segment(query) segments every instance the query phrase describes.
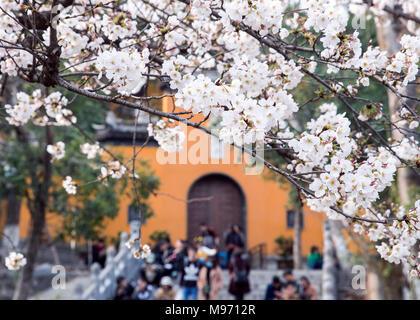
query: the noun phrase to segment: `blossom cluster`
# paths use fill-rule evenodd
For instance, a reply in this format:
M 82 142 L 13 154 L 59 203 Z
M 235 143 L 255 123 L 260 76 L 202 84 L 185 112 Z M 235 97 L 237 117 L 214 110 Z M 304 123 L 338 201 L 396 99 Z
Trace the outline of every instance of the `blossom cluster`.
M 15 76 L 18 74 L 19 68 L 26 68 L 33 63 L 33 59 L 32 54 L 27 51 L 10 48 L 7 49 L 0 47 L 0 69 L 1 73 L 10 75 L 11 76 Z M 10 15 L 4 14 L 0 14 L 0 43 L 14 44 L 18 39 L 17 32 L 22 31 L 22 26 Z M 0 1 L 1 8 L 6 11 L 18 9 L 20 6 L 16 1 Z
M 35 90 L 31 96 L 23 92 L 19 92 L 16 97 L 17 101 L 16 105 L 12 106 L 8 104 L 5 105 L 5 109 L 9 116 L 5 118 L 9 123 L 13 125 L 18 126 L 25 124 L 33 117 L 35 113 L 42 105 L 41 94 L 41 90 Z
M 249 60 L 246 56 L 236 60 L 228 72 L 227 77 L 228 83 L 220 84 L 213 81 L 207 76 L 201 74 L 196 77 L 188 74 L 184 75 L 180 70 L 187 62 L 183 59 L 178 57 L 165 62 L 162 69 L 171 79 L 171 86 L 178 89 L 175 105 L 179 107 L 197 113 L 218 115 L 222 117 L 220 135 L 223 140 L 230 143 L 234 142 L 240 145 L 263 140 L 266 132 L 275 127 L 279 126 L 284 128 L 286 122 L 298 108 L 291 95 L 281 88 L 292 89 L 298 84 L 303 76 L 296 65 L 285 61 L 278 56 L 272 55 L 279 66 L 272 75 L 267 64 L 262 63 L 255 59 Z M 264 91 L 266 98 L 258 99 Z
M 67 193 L 72 195 L 76 194 L 77 190 L 77 188 L 76 184 L 72 179 L 72 177 L 68 176 L 66 176 L 65 181 L 64 179 L 62 183 L 63 187 Z
M 137 31 L 137 21 L 129 19 L 122 14 L 115 17 L 111 16 L 104 15 L 101 22 L 101 29 L 103 33 L 109 40 L 114 41 L 121 39 L 127 38 L 131 37 L 135 35 Z
M 237 61 L 235 61 L 234 65 L 229 69 L 228 74 L 232 79 L 236 79 L 240 81 L 240 92 L 250 97 L 256 97 L 260 95 L 263 89 L 267 87 L 269 83 L 270 79 L 267 75 L 269 74 L 269 69 L 267 64 L 256 59 L 248 60 L 247 56 L 243 56 Z
M 367 234 L 371 240 L 376 240 L 380 241 L 380 244 L 376 246 L 378 252 L 383 259 L 392 263 L 399 264 L 403 262 L 407 264 L 410 270 L 410 276 L 417 278 L 420 276 L 420 256 L 413 254 L 412 249 L 420 238 L 420 200 L 417 200 L 414 206 L 414 208 L 407 212 L 403 207 L 400 207 L 396 213 L 398 219 L 394 220 L 390 226 L 385 226 L 382 224 L 375 225 L 367 224 L 358 224 L 354 226 L 355 231 L 361 234 Z M 384 214 L 385 217 L 390 215 L 389 209 Z
M 396 53 L 395 57 L 391 60 L 389 66 L 388 64 L 387 70 L 391 72 L 399 73 L 403 72 L 404 76 L 402 83 L 399 88 L 401 88 L 401 86 L 406 87 L 410 81 L 415 81 L 418 71 L 418 67 L 420 47 L 420 36 L 403 35 L 400 41 L 402 47 L 400 51 Z
M 150 123 L 148 127 L 148 132 L 149 136 L 154 137 L 159 144 L 162 149 L 170 153 L 173 152 L 178 152 L 182 148 L 182 144 L 185 138 L 185 134 L 181 130 L 179 126 L 174 126 L 174 121 L 170 119 L 168 121 L 160 120 L 156 124 Z
M 360 209 L 368 209 L 374 201 L 379 198 L 379 193 L 392 183 L 399 161 L 390 152 L 381 147 L 376 150 L 365 150 L 368 159 L 359 162 L 357 155 L 358 144 L 351 136 L 350 122 L 344 114 L 337 114 L 337 107 L 333 104 L 323 104 L 320 108 L 322 115 L 317 119 L 306 124 L 309 131 L 305 131 L 300 138 L 293 139 L 288 142 L 289 146 L 296 152 L 299 161 L 295 160 L 288 168 L 294 170 L 298 173 L 317 172 L 307 176 L 313 177 L 313 182 L 308 186 L 315 195 L 315 199 L 308 199 L 308 206 L 317 211 L 325 211 L 332 218 L 344 218 L 330 208 L 340 203 L 344 213 L 353 216 Z
M 123 51 L 118 51 L 115 49 L 111 49 L 113 50 L 101 52 L 98 56 L 96 64 L 97 68 L 103 72 L 108 79 L 113 81 L 117 86 L 118 92 L 124 95 L 129 95 L 137 93 L 144 84 L 146 79 L 143 75 L 147 70 L 146 66 L 149 60 L 149 49 L 144 49 L 140 54 L 137 50 Z
M 125 245 L 128 249 L 132 249 L 137 242 L 139 243 L 139 247 L 133 251 L 133 257 L 137 259 L 144 259 L 151 255 L 151 250 L 150 246 L 146 244 L 142 245 L 141 246 L 141 241 L 137 238 L 131 237 L 125 244 Z
M 313 211 L 326 212 L 329 218 L 345 220 L 345 216 L 357 218 L 354 223 L 354 230 L 359 233 L 364 233 L 373 241 L 384 240 L 383 244 L 377 247 L 379 253 L 387 260 L 394 263 L 407 262 L 411 248 L 420 237 L 418 215 L 417 211 L 412 211 L 407 215 L 400 212 L 394 213 L 395 218 L 391 217 L 391 211 L 379 212 L 375 209 L 375 203 L 380 197 L 380 193 L 394 181 L 395 174 L 400 163 L 399 159 L 384 148 L 359 150 L 360 144 L 351 136 L 350 121 L 342 114 L 337 114 L 337 107 L 333 104 L 323 104 L 320 108 L 322 113 L 320 117 L 307 124 L 308 131 L 304 132 L 299 138 L 294 138 L 287 143 L 296 152 L 298 159 L 293 161 L 287 168 L 299 174 L 303 174 L 312 181 L 309 185 L 309 190 L 314 193 L 312 197 L 308 195 L 307 204 Z M 420 158 L 419 152 L 410 159 Z M 360 157 L 361 152 L 365 154 L 365 158 Z M 380 221 L 374 224 L 370 221 Z M 416 207 L 420 204 L 419 200 Z
M 149 245 L 145 244 L 146 245 L 142 245 L 139 249 L 135 250 L 133 254 L 134 258 L 139 259 L 146 259 L 151 253 L 151 249 Z
M 86 143 L 85 143 L 80 146 L 82 154 L 86 154 L 88 159 L 93 159 L 98 156 L 102 155 L 103 151 L 103 150 L 99 145 L 99 143 L 92 144 Z
M 391 139 L 386 147 L 366 145 L 362 132 L 353 133 L 349 118 L 343 113 L 338 113 L 336 105 L 326 103 L 320 107 L 321 115 L 308 122 L 305 128 L 293 128 L 294 117 L 299 108 L 292 94 L 306 74 L 323 88 L 315 93 L 314 100 L 338 97 L 345 101 L 374 100 L 374 98 L 357 96 L 360 86 L 368 87 L 373 80 L 395 90 L 399 99 L 404 104 L 407 85 L 417 79 L 420 50 L 420 28 L 412 20 L 403 24 L 411 32 L 395 39 L 401 45 L 397 52 L 386 52 L 370 42 L 363 46 L 358 31 L 348 29 L 350 13 L 361 15 L 370 12 L 380 16 L 388 14 L 385 6 L 401 5 L 403 13 L 417 18 L 420 7 L 418 0 L 374 0 L 368 5 L 363 0 L 304 0 L 295 2 L 279 0 L 198 0 L 184 1 L 162 0 L 106 2 L 98 0 L 75 0 L 72 6 L 60 6 L 60 12 L 52 22 L 35 33 L 28 46 L 28 31 L 23 32 L 22 12 L 29 13 L 32 9 L 24 6 L 25 0 L 0 0 L 0 72 L 13 77 L 18 75 L 37 83 L 45 75 L 52 28 L 57 31 L 60 77 L 72 85 L 66 89 L 112 102 L 116 91 L 119 98 L 127 100 L 138 93 L 147 80 L 159 79 L 169 83 L 175 94 L 177 107 L 218 121 L 218 134 L 223 141 L 239 145 L 262 141 L 272 143 L 276 136 L 282 145 L 290 148 L 289 175 L 303 182 L 307 203 L 311 209 L 326 213 L 332 220 L 349 217 L 355 231 L 366 235 L 373 241 L 383 241 L 377 248 L 384 259 L 396 263 L 409 261 L 409 251 L 418 235 L 418 202 L 412 211 L 377 209 L 383 191 L 392 184 L 401 161 L 416 165 L 420 159 L 420 149 L 415 130 L 419 125 L 417 116 L 406 108 L 400 107 L 400 120 L 390 124 L 405 134 L 402 139 Z M 38 89 L 30 94 L 19 92 L 16 104 L 6 105 L 7 121 L 13 125 L 23 125 L 31 121 L 37 125 L 70 125 L 77 120 L 67 107 L 68 101 L 60 92 L 54 92 L 44 97 Z M 175 122 L 161 120 L 148 126 L 148 131 L 166 152 L 174 152 L 180 149 L 185 136 Z M 361 108 L 357 121 L 374 122 L 372 129 L 386 121 L 380 102 L 373 101 Z M 99 179 L 121 178 L 128 169 L 119 161 L 109 161 L 102 166 Z M 91 159 L 101 155 L 103 151 L 99 144 L 81 144 L 81 152 Z M 64 143 L 46 147 L 55 161 L 64 157 Z M 77 188 L 71 177 L 66 177 L 62 184 L 69 194 L 76 194 Z M 36 2 L 32 11 L 43 13 L 52 9 L 50 2 Z M 318 65 L 326 66 L 327 74 L 314 74 Z M 333 74 L 345 72 L 342 82 Z M 310 104 L 305 104 L 309 114 L 313 111 Z M 371 223 L 370 220 L 378 220 L 384 223 Z
M 51 161 L 63 159 L 65 155 L 65 146 L 64 142 L 60 141 L 53 145 L 48 145 L 47 148 L 47 152 L 52 155 L 52 159 Z
M 280 32 L 286 32 L 285 29 L 281 28 L 283 17 L 283 13 L 286 11 L 287 7 L 285 2 L 274 0 L 261 1 L 235 0 L 228 1 L 225 1 L 225 10 L 230 19 L 234 21 L 238 21 L 242 22 L 256 31 L 258 31 L 261 36 L 266 36 L 270 30 L 273 34 L 277 34 Z
M 61 57 L 66 59 L 76 57 L 83 50 L 87 47 L 89 40 L 87 36 L 73 30 L 76 29 L 74 24 L 77 24 L 77 19 L 73 19 L 71 20 L 65 20 L 65 22 L 59 23 L 56 27 L 58 42 L 62 49 Z M 50 27 L 43 34 L 44 43 L 49 46 L 50 38 Z
M 418 72 L 418 67 L 420 47 L 420 37 L 406 34 L 400 40 L 401 48 L 392 59 L 388 59 L 386 52 L 382 51 L 378 48 L 369 46 L 366 52 L 362 52 L 358 30 L 349 35 L 345 34 L 347 23 L 349 19 L 349 15 L 347 9 L 344 5 L 338 5 L 337 1 L 333 0 L 322 1 L 312 0 L 306 0 L 301 2 L 300 7 L 307 9 L 307 19 L 304 25 L 307 29 L 312 28 L 323 35 L 320 39 L 323 45 L 324 49 L 321 53 L 322 58 L 330 59 L 331 63 L 328 66 L 328 72 L 338 72 L 340 68 L 344 69 L 359 68 L 369 75 L 373 75 L 379 72 L 383 74 L 383 80 L 387 82 L 398 90 L 402 90 L 409 82 L 414 80 Z M 362 76 L 358 79 L 367 83 L 368 79 Z
M 409 161 L 417 162 L 420 158 L 420 147 L 419 142 L 413 137 L 409 137 L 411 138 L 404 138 L 399 142 L 392 146 L 394 150 L 399 157 L 400 158 Z
M 127 169 L 120 161 L 114 160 L 116 161 L 109 161 L 105 164 L 106 165 L 101 167 L 101 173 L 98 179 L 101 180 L 106 179 L 110 177 L 112 178 L 119 179 L 124 175 L 127 170 Z
M 76 123 L 77 120 L 70 109 L 65 108 L 69 101 L 59 92 L 54 92 L 45 97 L 42 96 L 40 89 L 33 91 L 32 95 L 29 95 L 24 92 L 19 92 L 17 95 L 17 101 L 16 105 L 12 106 L 8 104 L 5 105 L 5 109 L 9 116 L 5 118 L 11 125 L 20 126 L 26 124 L 29 120 L 33 120 L 33 123 L 40 126 L 48 125 L 63 126 L 69 126 L 73 123 Z M 41 111 L 45 111 L 44 116 Z

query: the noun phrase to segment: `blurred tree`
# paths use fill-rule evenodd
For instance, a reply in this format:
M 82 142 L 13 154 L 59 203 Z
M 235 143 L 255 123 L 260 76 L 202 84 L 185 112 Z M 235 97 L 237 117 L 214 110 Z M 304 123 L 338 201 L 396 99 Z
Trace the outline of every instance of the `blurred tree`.
M 150 235 L 150 239 L 153 243 L 155 245 L 161 241 L 169 237 L 169 233 L 165 230 L 156 230 Z
M 154 214 L 147 204 L 147 199 L 159 186 L 159 181 L 144 161 L 138 163 L 136 190 L 127 187 L 131 180 L 130 176 L 125 175 L 121 180 L 107 179 L 107 186 L 98 181 L 102 160 L 100 156 L 90 160 L 81 152 L 80 147 L 86 140 L 87 136 L 94 136 L 93 124 L 103 122 L 108 108 L 99 102 L 78 97 L 70 106 L 79 121 L 77 127 L 56 127 L 48 126 L 42 127 L 31 124 L 20 127 L 7 126 L 4 119 L 0 120 L 0 134 L 1 138 L 0 151 L 0 197 L 5 198 L 12 194 L 17 200 L 25 203 L 29 210 L 31 218 L 31 226 L 26 251 L 27 265 L 20 271 L 14 299 L 25 299 L 29 296 L 37 254 L 46 230 L 46 214 L 57 213 L 63 217 L 59 238 L 64 239 L 97 239 L 107 218 L 114 218 L 118 212 L 118 196 L 125 192 L 131 199 L 139 199 L 138 203 L 147 216 Z M 64 158 L 53 162 L 46 146 L 54 144 L 62 140 L 66 145 L 66 153 Z M 62 181 L 69 174 L 79 185 L 78 192 L 74 195 L 67 194 L 62 187 Z M 124 163 L 121 156 L 115 155 Z

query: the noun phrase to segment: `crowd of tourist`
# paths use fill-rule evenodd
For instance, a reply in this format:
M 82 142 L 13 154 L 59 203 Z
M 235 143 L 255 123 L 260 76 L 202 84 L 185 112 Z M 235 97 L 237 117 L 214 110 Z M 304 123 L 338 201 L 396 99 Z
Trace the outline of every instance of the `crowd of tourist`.
M 225 255 L 217 250 L 220 246 L 220 238 L 214 230 L 205 224 L 200 225 L 200 236 L 195 238 L 192 244 L 178 239 L 173 247 L 168 237 L 159 241 L 145 261 L 145 264 L 140 273 L 136 283 L 128 283 L 124 277 L 117 278 L 117 287 L 114 299 L 119 300 L 173 300 L 177 299 L 188 300 L 217 300 L 223 285 L 223 279 L 222 268 L 227 269 L 230 275 L 228 292 L 237 300 L 244 300 L 244 295 L 250 292 L 250 284 L 249 279 L 250 265 L 243 247 L 245 242 L 239 225 L 232 225 L 224 236 Z M 276 276 L 268 287 L 265 298 L 269 300 L 284 299 L 316 299 L 316 291 L 311 285 L 307 278 L 302 277 L 299 283 L 295 280 L 291 272 L 284 272 L 282 281 Z
M 317 293 L 316 289 L 312 286 L 309 280 L 306 276 L 302 276 L 299 281 L 296 280 L 291 270 L 288 270 L 283 273 L 283 279 L 281 279 L 277 276 L 274 276 L 272 281 L 267 287 L 265 296 L 265 300 L 317 300 Z

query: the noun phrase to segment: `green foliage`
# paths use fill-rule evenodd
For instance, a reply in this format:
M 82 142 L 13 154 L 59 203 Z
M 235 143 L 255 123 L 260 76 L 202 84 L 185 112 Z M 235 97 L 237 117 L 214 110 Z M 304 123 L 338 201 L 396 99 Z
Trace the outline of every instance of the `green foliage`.
M 137 211 L 140 204 L 140 209 L 142 213 L 142 220 L 145 221 L 153 215 L 153 211 L 146 201 L 160 186 L 160 181 L 158 177 L 154 175 L 154 171 L 150 167 L 146 161 L 142 160 L 138 160 L 139 165 L 135 165 L 142 168 L 142 170 L 136 172 L 138 178 L 135 184 L 136 189 L 134 192 L 133 188 L 130 188 L 132 201 L 130 205 Z
M 287 205 L 291 208 L 293 209 L 300 208 L 301 206 L 301 201 L 299 195 L 299 194 L 296 188 L 292 187 L 289 192 L 288 203 Z
M 140 160 L 140 163 L 142 170 L 137 172 L 138 180 L 142 182 L 141 183 L 136 185 L 138 186 L 137 190 L 138 192 L 140 197 L 144 198 L 148 198 L 152 193 L 154 191 L 158 189 L 160 185 L 160 181 L 158 177 L 153 174 L 155 174 L 154 169 L 153 171 L 145 160 Z
M 0 148 L 0 197 L 6 197 L 11 190 L 22 196 L 24 190 L 23 187 L 25 184 L 25 179 L 27 179 L 26 170 L 28 163 L 24 161 L 26 148 L 15 140 L 8 139 L 2 142 L 4 143 Z
M 277 246 L 275 250 L 280 256 L 284 257 L 288 257 L 292 255 L 293 253 L 293 238 L 289 237 L 280 236 L 275 239 L 275 242 Z
M 169 233 L 165 230 L 156 230 L 150 235 L 150 239 L 154 244 L 155 245 L 160 241 L 168 237 L 169 235 Z

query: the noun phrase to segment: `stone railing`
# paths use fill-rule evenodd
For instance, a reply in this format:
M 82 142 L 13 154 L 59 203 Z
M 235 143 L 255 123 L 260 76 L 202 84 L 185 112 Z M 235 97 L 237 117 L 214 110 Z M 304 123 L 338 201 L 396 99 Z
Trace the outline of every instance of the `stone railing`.
M 116 249 L 112 247 L 107 248 L 107 255 L 105 268 L 102 270 L 98 263 L 93 264 L 90 269 L 91 283 L 84 291 L 81 296 L 81 300 L 103 300 L 112 299 L 116 290 L 116 281 L 119 276 L 124 276 L 128 282 L 134 281 L 138 278 L 140 270 L 142 266 L 142 261 L 134 258 L 133 254 L 134 248 L 129 249 L 125 244 L 128 241 L 129 237 L 127 233 L 121 233 L 120 240 L 119 250 L 116 254 Z M 138 222 L 134 220 L 131 224 L 131 236 L 136 238 L 136 232 L 138 235 Z
M 342 221 L 329 221 L 331 229 L 331 234 L 335 249 L 336 255 L 342 269 L 348 270 L 351 266 L 351 254 L 347 246 L 347 244 L 342 231 L 343 226 Z
M 351 259 L 351 254 L 348 248 L 344 237 L 342 231 L 343 226 L 341 221 L 328 220 L 324 222 L 324 233 L 323 276 L 322 286 L 323 288 L 323 300 L 333 300 L 346 298 L 351 291 L 350 285 L 352 268 Z M 338 264 L 339 270 L 337 267 Z
M 414 283 L 416 295 L 416 299 L 419 300 L 420 300 L 420 280 L 415 280 Z
M 323 244 L 323 258 L 322 281 L 322 300 L 336 300 L 338 296 L 337 279 L 337 271 L 335 267 L 334 251 L 334 247 L 331 228 L 330 221 L 326 220 L 328 221 L 324 221 L 324 226 L 323 235 L 324 239 Z

